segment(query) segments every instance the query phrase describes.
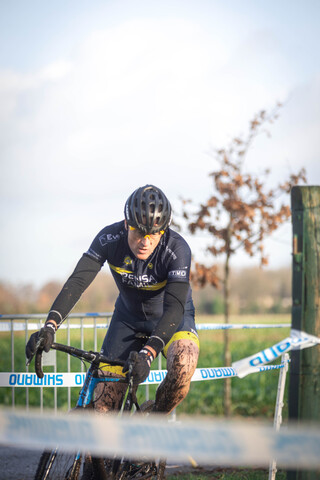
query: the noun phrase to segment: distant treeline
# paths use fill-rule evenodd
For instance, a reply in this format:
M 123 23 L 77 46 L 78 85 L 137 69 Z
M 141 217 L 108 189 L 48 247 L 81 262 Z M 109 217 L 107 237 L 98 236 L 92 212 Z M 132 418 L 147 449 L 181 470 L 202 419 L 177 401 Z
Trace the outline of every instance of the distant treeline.
M 276 270 L 262 269 L 258 268 L 234 269 L 231 278 L 231 313 L 237 314 L 246 313 L 285 313 L 290 312 L 291 304 L 291 271 L 289 267 Z M 51 281 L 36 289 L 33 285 L 14 285 L 0 281 L 0 314 L 44 313 L 49 310 L 56 296 L 62 287 L 62 282 Z M 84 294 L 73 310 L 75 312 L 108 312 L 113 310 L 115 300 L 117 296 L 117 290 L 111 275 L 106 273 L 100 273 Z M 202 289 L 193 289 L 194 303 L 199 314 L 223 314 L 222 291 L 208 286 Z
M 292 284 L 290 267 L 273 270 L 268 270 L 263 268 L 255 267 L 255 268 L 233 269 L 231 275 L 230 288 L 231 314 L 290 313 L 291 309 L 291 294 Z M 214 314 L 223 314 L 223 292 L 212 287 L 207 286 L 199 290 L 195 290 L 193 295 L 196 307 L 199 313 Z

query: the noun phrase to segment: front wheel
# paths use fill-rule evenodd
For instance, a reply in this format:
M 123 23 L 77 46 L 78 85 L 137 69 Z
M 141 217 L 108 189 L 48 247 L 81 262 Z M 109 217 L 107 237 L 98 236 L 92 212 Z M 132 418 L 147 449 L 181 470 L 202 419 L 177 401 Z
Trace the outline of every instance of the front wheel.
M 60 451 L 57 449 L 50 451 L 44 451 L 40 458 L 34 480 L 79 480 L 82 459 L 80 454 L 73 454 Z
M 163 480 L 166 466 L 166 460 L 160 459 L 157 461 L 141 461 L 116 457 L 111 459 L 92 458 L 93 478 L 99 480 L 105 480 L 109 479 L 116 480 Z M 154 405 L 154 400 L 146 400 L 140 407 L 140 412 L 136 412 L 136 414 L 148 415 L 152 412 Z

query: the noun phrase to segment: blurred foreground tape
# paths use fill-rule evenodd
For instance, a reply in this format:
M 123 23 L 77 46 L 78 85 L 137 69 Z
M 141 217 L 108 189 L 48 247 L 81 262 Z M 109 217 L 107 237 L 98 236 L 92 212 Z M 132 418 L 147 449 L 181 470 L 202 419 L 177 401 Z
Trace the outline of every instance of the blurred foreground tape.
M 252 368 L 257 368 L 278 358 L 285 353 L 294 350 L 300 350 L 318 345 L 320 344 L 320 338 L 314 336 L 304 332 L 293 329 L 292 328 L 290 336 L 278 343 L 260 352 L 240 360 L 232 363 L 233 369 L 237 372 L 237 376 L 241 378 L 252 372 Z
M 298 467 L 302 469 L 315 469 L 320 467 L 320 429 L 316 426 L 292 426 L 277 432 L 273 427 L 255 423 L 234 421 L 230 422 L 203 419 L 169 423 L 166 417 L 159 416 L 144 418 L 134 417 L 98 416 L 92 413 L 74 413 L 70 415 L 37 414 L 2 409 L 0 413 L 0 444 L 22 448 L 24 447 L 37 449 L 54 448 L 58 445 L 62 449 L 71 451 L 75 450 L 88 451 L 97 455 L 124 454 L 130 457 L 165 457 L 170 460 L 188 463 L 190 456 L 199 464 L 243 466 L 268 466 L 271 459 L 275 459 L 279 467 Z

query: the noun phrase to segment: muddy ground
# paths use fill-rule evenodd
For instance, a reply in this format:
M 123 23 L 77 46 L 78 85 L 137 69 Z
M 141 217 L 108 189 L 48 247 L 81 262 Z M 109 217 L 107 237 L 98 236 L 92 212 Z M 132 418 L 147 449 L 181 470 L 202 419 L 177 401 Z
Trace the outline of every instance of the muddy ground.
M 17 449 L 8 447 L 0 446 L 0 480 L 33 480 L 36 468 L 39 458 L 41 452 L 33 450 Z M 168 464 L 166 471 L 166 476 L 174 476 L 178 480 L 183 475 L 191 473 L 196 480 L 198 474 L 205 475 L 210 480 L 217 480 L 223 478 L 226 473 L 232 474 L 232 478 L 237 479 L 242 479 L 247 478 L 245 469 L 240 471 L 241 476 L 238 469 L 206 465 L 194 467 L 192 465 Z M 261 477 L 268 479 L 268 469 L 256 469 L 266 474 Z M 277 478 L 285 478 L 284 473 L 281 471 L 282 475 L 277 475 Z
M 32 480 L 35 472 L 40 453 L 39 451 L 12 448 L 3 446 L 0 446 L 0 480 Z M 196 472 L 199 471 L 203 472 L 204 471 L 208 472 L 210 478 L 210 471 L 217 471 L 211 467 L 192 468 L 192 466 L 178 465 L 168 465 L 166 473 L 168 475 L 176 475 L 178 479 L 180 474 L 192 471 Z M 211 478 L 216 478 L 213 474 Z

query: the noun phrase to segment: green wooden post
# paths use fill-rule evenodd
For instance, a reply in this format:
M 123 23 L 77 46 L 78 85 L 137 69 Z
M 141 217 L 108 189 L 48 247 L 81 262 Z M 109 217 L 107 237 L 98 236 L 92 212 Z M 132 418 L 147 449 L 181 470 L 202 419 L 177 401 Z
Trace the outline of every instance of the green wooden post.
M 292 328 L 320 337 L 320 205 L 320 186 L 297 186 L 292 188 L 291 197 L 293 236 L 292 285 Z M 289 419 L 305 422 L 320 422 L 320 345 L 299 351 L 293 351 L 291 357 L 289 393 Z M 287 476 L 288 480 L 319 480 L 319 472 L 303 471 L 290 471 Z

